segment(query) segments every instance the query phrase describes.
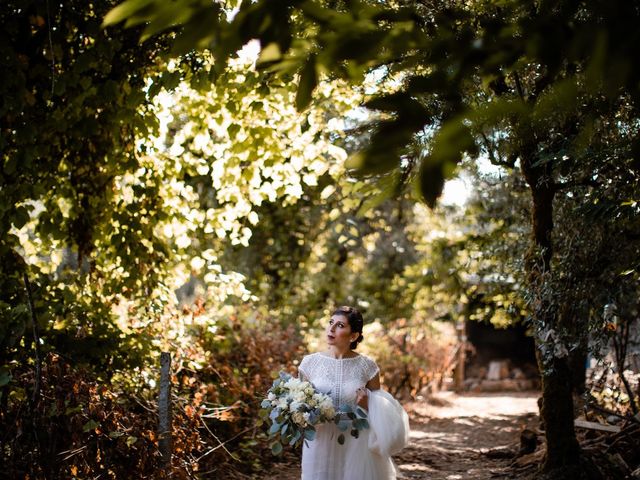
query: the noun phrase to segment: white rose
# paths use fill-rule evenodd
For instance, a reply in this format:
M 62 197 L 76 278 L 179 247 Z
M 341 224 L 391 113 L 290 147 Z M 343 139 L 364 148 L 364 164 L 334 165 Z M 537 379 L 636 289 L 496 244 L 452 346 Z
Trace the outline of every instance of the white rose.
M 324 417 L 328 419 L 332 419 L 335 415 L 335 409 L 332 404 L 330 405 L 326 405 L 324 404 L 320 406 L 321 413 Z
M 326 408 L 333 407 L 333 403 L 331 398 L 327 397 L 324 397 L 320 403 L 321 408 Z
M 292 420 L 298 425 L 304 427 L 306 427 L 306 423 L 303 412 L 294 412 L 292 415 Z
M 325 413 L 325 415 L 327 419 L 333 419 L 336 415 L 335 409 L 332 407 L 330 407 Z
M 285 387 L 290 390 L 294 390 L 299 388 L 301 383 L 303 382 L 297 378 L 293 377 L 285 383 Z

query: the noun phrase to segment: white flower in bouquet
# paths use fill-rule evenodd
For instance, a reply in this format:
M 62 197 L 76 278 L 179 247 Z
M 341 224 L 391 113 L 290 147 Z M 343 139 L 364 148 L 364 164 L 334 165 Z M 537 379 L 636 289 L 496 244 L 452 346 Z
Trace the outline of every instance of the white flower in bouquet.
M 292 395 L 292 398 L 293 402 L 297 403 L 301 403 L 308 404 L 309 400 L 310 400 L 308 395 L 306 394 L 304 390 L 297 390 L 299 391 L 295 391 Z
M 292 419 L 295 424 L 305 428 L 308 424 L 304 417 L 304 413 L 299 411 L 294 411 L 292 414 Z
M 328 418 L 334 418 L 336 414 L 335 407 L 332 405 L 327 406 L 323 404 L 320 408 L 322 415 Z
M 289 402 L 287 398 L 285 397 L 283 398 L 278 399 L 275 401 L 275 405 L 276 407 L 286 411 L 287 410 L 289 406 Z
M 301 380 L 297 378 L 293 377 L 290 378 L 290 379 L 286 381 L 284 387 L 290 391 L 293 392 L 300 390 L 303 383 Z M 304 383 L 308 383 L 309 382 L 304 382 Z M 303 388 L 307 386 L 305 384 L 305 386 Z
M 351 426 L 351 435 L 358 438 L 358 431 L 369 427 L 363 410 L 346 407 L 337 411 L 331 398 L 327 395 L 316 390 L 311 383 L 294 377 L 284 372 L 280 372 L 279 376 L 274 381 L 261 405 L 261 418 L 270 420 L 269 437 L 272 441 L 272 452 L 277 455 L 282 452 L 284 443 L 296 447 L 304 441 L 312 441 L 315 437 L 315 426 L 322 423 L 334 422 L 340 430 L 344 431 Z M 344 443 L 344 434 L 339 434 L 338 443 Z

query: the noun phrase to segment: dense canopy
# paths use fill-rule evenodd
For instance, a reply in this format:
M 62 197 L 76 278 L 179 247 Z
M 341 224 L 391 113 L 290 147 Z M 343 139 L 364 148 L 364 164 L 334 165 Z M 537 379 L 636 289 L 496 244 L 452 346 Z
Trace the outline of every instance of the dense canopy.
M 536 341 L 543 393 L 542 414 L 548 448 L 543 469 L 552 476 L 582 468 L 573 425 L 573 392 L 583 391 L 585 356 L 601 353 L 612 337 L 621 343 L 638 317 L 640 238 L 638 105 L 640 91 L 638 5 L 627 1 L 332 2 L 287 0 L 226 3 L 185 0 L 104 0 L 86 3 L 9 2 L 0 14 L 0 50 L 6 67 L 0 75 L 0 317 L 0 424 L 26 426 L 25 438 L 3 438 L 3 455 L 15 474 L 39 476 L 135 470 L 144 476 L 154 469 L 152 421 L 134 409 L 153 398 L 155 367 L 160 351 L 171 350 L 184 427 L 176 434 L 185 473 L 198 469 L 202 447 L 227 441 L 249 456 L 257 394 L 272 371 L 293 366 L 303 348 L 314 345 L 321 320 L 336 304 L 356 304 L 371 322 L 368 328 L 390 373 L 388 387 L 414 397 L 446 362 L 447 341 L 442 339 L 443 322 L 486 321 L 502 327 L 523 321 Z M 437 204 L 447 180 L 459 175 L 473 190 L 465 203 Z M 65 426 L 64 449 L 91 444 L 82 467 L 51 441 Z M 122 457 L 139 448 L 131 463 L 100 460 L 101 434 Z M 76 397 L 55 390 L 56 381 L 64 378 Z M 627 387 L 626 407 L 637 414 L 638 405 Z M 224 458 L 223 448 L 203 462 Z M 129 421 L 136 430 L 124 436 Z

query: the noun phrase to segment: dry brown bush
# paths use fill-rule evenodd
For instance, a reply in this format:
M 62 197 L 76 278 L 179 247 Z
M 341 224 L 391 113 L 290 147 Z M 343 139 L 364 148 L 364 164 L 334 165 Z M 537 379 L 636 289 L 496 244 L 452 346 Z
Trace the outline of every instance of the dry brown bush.
M 363 351 L 376 360 L 380 368 L 382 381 L 385 388 L 395 396 L 406 400 L 414 399 L 421 394 L 428 394 L 441 388 L 446 376 L 450 374 L 455 346 L 455 334 L 449 324 L 438 322 L 416 324 L 404 319 L 400 319 L 383 326 L 377 322 L 366 327 Z

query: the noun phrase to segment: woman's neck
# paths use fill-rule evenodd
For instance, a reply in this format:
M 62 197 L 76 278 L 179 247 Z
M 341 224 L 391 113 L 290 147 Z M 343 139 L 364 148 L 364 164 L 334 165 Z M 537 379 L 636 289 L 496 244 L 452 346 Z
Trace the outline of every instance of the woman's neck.
M 328 350 L 328 356 L 335 358 L 335 359 L 348 358 L 354 357 L 356 354 L 350 348 L 342 349 L 336 346 L 331 345 Z

